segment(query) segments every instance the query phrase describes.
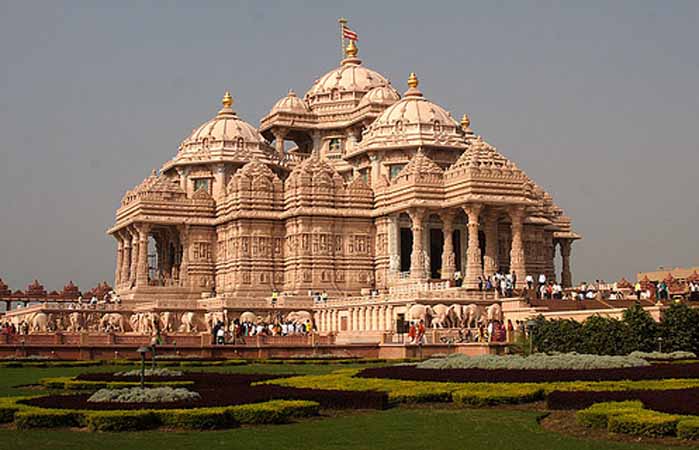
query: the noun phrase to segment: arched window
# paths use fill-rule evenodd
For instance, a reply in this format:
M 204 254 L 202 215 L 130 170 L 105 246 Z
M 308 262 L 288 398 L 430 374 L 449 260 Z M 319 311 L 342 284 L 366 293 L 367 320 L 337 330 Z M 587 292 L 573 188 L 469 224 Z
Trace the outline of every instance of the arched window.
M 433 126 L 434 133 L 439 133 L 442 131 L 442 127 L 440 122 L 438 121 L 434 121 Z

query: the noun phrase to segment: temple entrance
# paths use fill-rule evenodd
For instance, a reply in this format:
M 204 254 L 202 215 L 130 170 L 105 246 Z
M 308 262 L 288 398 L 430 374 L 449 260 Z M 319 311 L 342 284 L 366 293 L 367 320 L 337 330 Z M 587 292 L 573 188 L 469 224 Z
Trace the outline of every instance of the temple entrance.
M 442 257 L 442 253 L 444 246 L 444 239 L 443 230 L 436 228 L 430 228 L 430 278 L 435 279 L 441 279 Z
M 400 272 L 409 272 L 411 264 L 411 257 L 413 241 L 413 234 L 411 228 L 400 228 Z
M 483 231 L 479 230 L 478 237 L 479 235 L 479 246 L 481 254 L 481 259 L 480 263 L 482 268 L 484 265 L 485 256 L 486 240 L 485 234 Z

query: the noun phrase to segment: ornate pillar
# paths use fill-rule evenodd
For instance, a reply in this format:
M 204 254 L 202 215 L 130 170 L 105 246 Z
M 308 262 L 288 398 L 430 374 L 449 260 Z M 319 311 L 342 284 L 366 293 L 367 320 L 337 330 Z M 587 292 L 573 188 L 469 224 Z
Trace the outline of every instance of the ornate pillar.
M 424 221 L 426 213 L 425 209 L 421 208 L 415 208 L 408 211 L 412 224 L 412 233 L 413 237 L 411 257 L 411 278 L 418 280 L 424 280 L 425 276 L 425 264 L 423 235 L 424 227 Z
M 120 285 L 127 287 L 129 283 L 130 276 L 131 254 L 131 238 L 129 232 L 124 232 L 121 235 L 123 242 L 123 253 L 121 267 Z
M 369 157 L 371 164 L 371 177 L 370 184 L 373 188 L 377 184 L 380 177 L 380 173 L 381 159 L 379 155 L 375 154 L 371 154 Z
M 148 224 L 141 224 L 138 228 L 139 249 L 138 256 L 136 279 L 136 286 L 148 286 L 148 239 L 150 227 Z
M 376 332 L 379 328 L 378 320 L 379 318 L 379 310 L 378 306 L 373 306 L 371 309 L 371 314 L 372 318 L 371 323 L 371 330 Z
M 485 216 L 485 238 L 486 244 L 485 248 L 484 269 L 484 278 L 494 275 L 497 271 L 499 267 L 498 254 L 498 236 L 497 232 L 499 211 L 489 207 Z
M 129 287 L 136 285 L 136 281 L 138 270 L 138 261 L 140 253 L 139 236 L 137 231 L 131 230 L 131 255 L 129 267 Z
M 284 159 L 285 155 L 284 148 L 284 140 L 287 134 L 287 130 L 283 128 L 276 128 L 272 131 L 275 138 L 275 147 L 276 151 L 281 159 Z
M 358 322 L 357 324 L 358 316 L 357 309 L 358 308 L 354 307 L 350 309 L 351 326 L 351 330 L 354 331 L 358 331 Z
M 443 225 L 443 243 L 441 275 L 441 279 L 452 280 L 455 272 L 456 265 L 453 241 L 453 220 L 455 215 L 453 211 L 442 211 L 439 215 Z
M 379 306 L 378 309 L 378 330 L 383 331 L 387 330 L 386 329 L 386 306 Z
M 114 285 L 118 287 L 121 283 L 121 279 L 123 259 L 124 247 L 124 243 L 119 233 L 115 233 L 114 236 L 117 241 L 117 245 L 116 264 Z
M 478 287 L 478 278 L 483 276 L 481 261 L 481 253 L 479 243 L 479 216 L 483 206 L 477 203 L 462 207 L 468 217 L 468 239 L 467 258 L 465 284 L 467 288 L 474 289 Z
M 562 287 L 567 288 L 572 287 L 572 277 L 570 265 L 570 256 L 572 248 L 572 240 L 568 239 L 559 239 L 560 245 L 560 250 L 562 258 L 562 262 L 561 281 Z
M 393 314 L 393 308 L 392 304 L 387 306 L 386 317 L 386 331 L 390 331 L 394 329 Z
M 524 208 L 520 206 L 511 208 L 508 212 L 512 223 L 511 227 L 512 233 L 512 239 L 510 257 L 510 271 L 516 273 L 516 288 L 521 288 L 526 284 L 525 279 L 526 275 L 525 264 L 525 259 L 522 234 L 523 232 Z
M 387 236 L 388 242 L 389 266 L 389 272 L 396 273 L 400 271 L 400 264 L 399 239 L 400 235 L 399 226 L 399 214 L 394 214 L 389 216 L 389 220 Z
M 182 246 L 182 256 L 180 264 L 179 273 L 180 286 L 186 286 L 189 284 L 188 279 L 189 251 L 189 235 L 188 237 L 189 225 L 185 225 L 180 228 L 180 242 Z

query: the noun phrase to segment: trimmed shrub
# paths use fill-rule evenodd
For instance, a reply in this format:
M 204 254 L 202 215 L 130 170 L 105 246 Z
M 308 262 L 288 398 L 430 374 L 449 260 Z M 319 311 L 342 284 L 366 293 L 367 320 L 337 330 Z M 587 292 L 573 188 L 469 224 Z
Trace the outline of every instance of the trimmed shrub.
M 77 427 L 85 425 L 85 417 L 81 412 L 77 411 L 49 410 L 39 409 L 28 409 L 30 410 L 16 412 L 14 416 L 14 422 L 18 429 L 46 428 L 67 427 Z
M 149 368 L 144 370 L 144 376 L 149 377 L 181 377 L 184 373 L 181 371 L 173 370 L 166 368 L 157 368 L 153 369 Z M 113 373 L 115 377 L 130 377 L 135 376 L 140 377 L 141 373 L 141 369 L 136 369 L 132 370 Z
M 236 422 L 243 424 L 269 424 L 288 423 L 292 418 L 307 417 L 319 414 L 319 404 L 315 402 L 305 401 L 282 401 L 273 401 L 257 404 L 241 405 L 228 408 L 227 412 L 234 418 Z
M 145 430 L 157 428 L 161 425 L 160 417 L 156 412 L 148 410 L 133 410 L 131 411 L 104 411 L 90 412 L 86 414 L 86 422 L 87 426 L 90 431 L 107 431 L 112 432 Z
M 19 407 L 10 407 L 0 406 L 0 423 L 9 423 L 14 421 L 15 415 L 19 410 Z
M 471 406 L 487 406 L 501 404 L 513 404 L 534 402 L 544 399 L 545 392 L 543 388 L 536 386 L 496 386 L 491 389 L 465 389 L 452 393 L 453 402 Z
M 416 365 L 417 369 L 481 369 L 532 370 L 552 370 L 569 369 L 582 370 L 639 367 L 651 365 L 646 360 L 639 357 L 627 356 L 607 356 L 571 353 L 547 355 L 549 354 L 538 353 L 524 357 L 517 355 L 502 356 L 498 355 L 490 355 L 468 356 L 460 354 L 455 354 L 442 358 L 429 359 Z
M 693 352 L 679 351 L 671 352 L 669 353 L 653 351 L 654 352 L 646 352 L 636 351 L 629 354 L 631 356 L 653 361 L 672 361 L 683 360 L 696 359 L 697 355 Z
M 200 394 L 183 388 L 159 387 L 151 388 L 129 387 L 131 388 L 113 389 L 101 389 L 88 398 L 87 401 L 96 403 L 105 402 L 128 403 L 157 403 L 187 401 L 195 401 L 201 398 Z
M 638 411 L 642 410 L 642 403 L 639 401 L 627 401 L 625 402 L 609 402 L 596 404 L 588 408 L 576 412 L 576 418 L 577 422 L 588 427 L 599 428 L 607 428 L 610 416 Z
M 636 411 L 610 416 L 608 420 L 608 431 L 612 432 L 643 436 L 654 437 L 676 435 L 679 417 L 647 410 L 634 410 Z
M 681 419 L 677 426 L 677 434 L 679 438 L 689 440 L 699 440 L 699 418 L 689 418 L 685 419 Z
M 202 430 L 225 429 L 237 427 L 239 424 L 233 415 L 228 412 L 226 408 L 201 408 L 203 409 L 183 410 L 166 410 L 157 412 L 163 425 L 169 427 L 192 430 Z

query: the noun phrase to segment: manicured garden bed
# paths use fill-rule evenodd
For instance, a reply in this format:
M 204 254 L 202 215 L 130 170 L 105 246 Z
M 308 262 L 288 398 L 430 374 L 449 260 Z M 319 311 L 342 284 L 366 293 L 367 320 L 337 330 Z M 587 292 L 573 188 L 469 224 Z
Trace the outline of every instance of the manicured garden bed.
M 359 372 L 356 376 L 364 378 L 381 378 L 416 381 L 453 382 L 462 383 L 471 382 L 510 383 L 584 381 L 612 381 L 629 380 L 633 381 L 669 379 L 699 379 L 699 363 L 683 364 L 671 364 L 667 363 L 641 367 L 605 369 L 577 370 L 511 369 L 421 369 L 411 365 L 367 368 Z
M 271 384 L 251 384 L 280 376 L 212 373 L 186 373 L 179 377 L 148 377 L 148 382 L 161 383 L 175 379 L 192 383 L 187 388 L 200 394 L 201 398 L 195 401 L 156 403 L 149 403 L 144 406 L 150 409 L 184 409 L 238 405 L 264 402 L 272 400 L 307 400 L 319 403 L 323 408 L 334 409 L 384 409 L 388 407 L 388 396 L 385 392 L 367 391 L 326 390 L 288 387 Z M 23 401 L 24 404 L 49 409 L 109 410 L 139 410 L 145 405 L 98 402 L 88 402 L 89 392 L 70 395 L 53 395 L 37 397 Z M 97 385 L 115 380 L 122 382 L 137 382 L 139 377 L 116 377 L 112 374 L 94 373 L 77 376 L 77 381 L 86 386 L 93 382 Z
M 617 402 L 635 400 L 640 401 L 644 407 L 656 411 L 674 414 L 699 415 L 699 388 L 689 388 L 687 389 L 659 390 L 599 391 L 575 391 L 571 392 L 557 391 L 551 392 L 547 397 L 547 406 L 551 409 L 573 409 L 577 410 L 587 408 L 596 403 L 609 402 Z

